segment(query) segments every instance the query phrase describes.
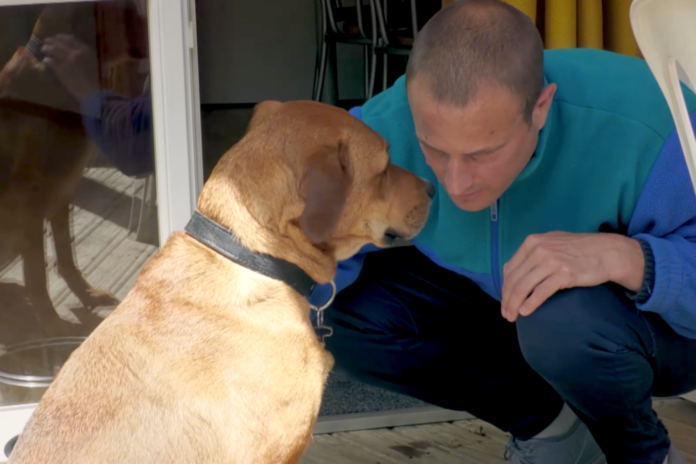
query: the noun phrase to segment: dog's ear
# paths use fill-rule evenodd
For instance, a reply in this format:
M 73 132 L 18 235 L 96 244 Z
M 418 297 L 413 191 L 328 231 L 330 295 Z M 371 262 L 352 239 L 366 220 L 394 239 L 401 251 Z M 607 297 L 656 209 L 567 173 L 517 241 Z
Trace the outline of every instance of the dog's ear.
M 300 182 L 300 192 L 305 200 L 305 208 L 299 220 L 299 226 L 312 243 L 319 245 L 325 243 L 329 240 L 337 225 L 344 208 L 352 177 L 349 162 L 349 158 L 345 144 L 339 143 L 337 147 L 326 148 L 314 154 L 310 158 Z
M 247 126 L 247 132 L 253 127 L 263 120 L 281 106 L 283 104 L 279 101 L 273 100 L 267 100 L 259 103 L 254 106 L 250 120 Z

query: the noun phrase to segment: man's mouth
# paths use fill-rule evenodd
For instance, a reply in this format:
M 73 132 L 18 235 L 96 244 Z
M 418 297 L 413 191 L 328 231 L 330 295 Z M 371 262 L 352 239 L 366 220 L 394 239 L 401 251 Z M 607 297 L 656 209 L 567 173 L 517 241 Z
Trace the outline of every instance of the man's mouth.
M 480 189 L 479 189 L 477 190 L 476 190 L 463 194 L 456 195 L 456 198 L 463 199 L 468 199 L 473 197 L 477 195 L 480 191 Z

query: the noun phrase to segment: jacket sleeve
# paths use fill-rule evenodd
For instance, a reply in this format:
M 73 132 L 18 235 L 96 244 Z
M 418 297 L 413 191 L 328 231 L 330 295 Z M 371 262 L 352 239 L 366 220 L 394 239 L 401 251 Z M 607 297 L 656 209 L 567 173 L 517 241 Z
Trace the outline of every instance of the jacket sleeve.
M 152 106 L 150 94 L 146 93 L 131 100 L 110 91 L 102 91 L 92 96 L 82 104 L 83 122 L 88 135 L 96 144 L 114 166 L 128 176 L 154 173 L 154 148 L 152 122 Z
M 356 255 L 349 259 L 338 263 L 334 282 L 336 286 L 336 292 L 337 294 L 355 282 L 359 276 L 366 254 L 373 251 L 381 249 L 373 244 L 367 244 Z M 308 298 L 310 304 L 317 307 L 321 307 L 329 301 L 332 293 L 330 284 L 317 285 Z M 360 107 L 355 107 L 350 110 L 350 114 L 360 119 Z
M 678 136 L 675 130 L 665 142 L 646 182 L 628 227 L 628 235 L 648 244 L 654 260 L 654 281 L 645 301 L 638 301 L 636 305 L 639 310 L 657 313 L 679 334 L 688 338 L 696 339 L 696 258 L 696 197 Z M 696 111 L 691 116 L 692 126 L 696 125 Z

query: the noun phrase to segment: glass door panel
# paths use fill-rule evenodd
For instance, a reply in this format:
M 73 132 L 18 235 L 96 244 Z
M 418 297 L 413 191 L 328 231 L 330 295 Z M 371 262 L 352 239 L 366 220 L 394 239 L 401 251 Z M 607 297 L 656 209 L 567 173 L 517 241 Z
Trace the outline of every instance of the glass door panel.
M 173 27 L 172 15 L 188 15 L 171 7 L 188 3 L 171 0 L 165 9 L 160 0 L 117 0 L 45 2 L 0 0 L 0 462 L 4 462 L 6 442 L 19 432 L 62 364 L 129 292 L 139 272 L 171 232 L 183 228 L 195 203 L 197 166 L 193 118 L 188 115 L 191 98 L 189 72 L 191 49 L 184 21 Z

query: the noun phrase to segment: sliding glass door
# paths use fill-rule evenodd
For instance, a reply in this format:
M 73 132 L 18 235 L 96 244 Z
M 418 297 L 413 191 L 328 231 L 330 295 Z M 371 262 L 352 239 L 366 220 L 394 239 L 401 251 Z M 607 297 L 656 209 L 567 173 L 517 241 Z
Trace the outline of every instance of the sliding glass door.
M 128 293 L 143 265 L 154 255 L 172 231 L 181 230 L 190 217 L 202 178 L 198 131 L 198 100 L 195 73 L 195 27 L 190 22 L 192 8 L 187 0 L 102 0 L 98 1 L 0 0 L 0 462 L 6 462 L 5 447 L 20 431 L 63 362 Z

